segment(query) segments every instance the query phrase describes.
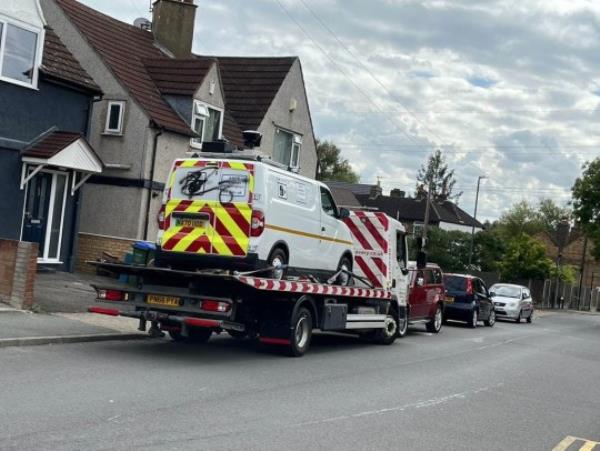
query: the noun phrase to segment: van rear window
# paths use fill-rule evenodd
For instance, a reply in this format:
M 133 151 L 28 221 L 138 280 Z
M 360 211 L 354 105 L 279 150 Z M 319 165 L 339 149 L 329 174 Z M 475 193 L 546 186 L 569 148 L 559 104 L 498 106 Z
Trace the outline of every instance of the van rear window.
M 249 185 L 250 175 L 248 171 L 229 168 L 220 168 L 207 166 L 199 168 L 177 168 L 175 179 L 172 189 L 171 197 L 181 199 L 219 201 L 223 203 L 249 201 Z

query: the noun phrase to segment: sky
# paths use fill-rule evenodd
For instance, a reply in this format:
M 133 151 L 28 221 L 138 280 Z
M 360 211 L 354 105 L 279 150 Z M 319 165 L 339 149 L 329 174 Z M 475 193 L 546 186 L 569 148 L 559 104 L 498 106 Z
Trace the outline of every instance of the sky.
M 547 197 L 564 206 L 570 200 L 570 190 L 584 162 L 599 156 L 600 82 L 600 2 L 592 0 L 549 1 L 545 0 L 475 0 L 194 0 L 198 6 L 193 50 L 199 54 L 245 56 L 299 56 L 302 64 L 315 133 L 319 139 L 334 141 L 359 175 L 362 183 L 380 182 L 385 192 L 396 187 L 413 194 L 417 171 L 434 149 L 441 149 L 457 178 L 456 189 L 463 192 L 458 205 L 473 214 L 477 178 L 482 176 L 477 219 L 494 220 L 514 203 L 524 200 L 534 204 Z M 136 17 L 149 17 L 149 0 L 82 0 L 87 5 L 131 24 Z

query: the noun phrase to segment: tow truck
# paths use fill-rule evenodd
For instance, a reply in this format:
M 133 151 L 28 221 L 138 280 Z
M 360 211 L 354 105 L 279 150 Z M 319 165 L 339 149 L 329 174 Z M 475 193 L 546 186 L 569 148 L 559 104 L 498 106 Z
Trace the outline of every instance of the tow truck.
M 110 282 L 92 285 L 102 306 L 89 307 L 91 313 L 134 318 L 139 321 L 139 330 L 148 332 L 153 337 L 163 336 L 166 331 L 174 341 L 207 342 L 213 333 L 226 332 L 236 338 L 254 338 L 264 345 L 283 350 L 290 356 L 303 356 L 309 348 L 313 330 L 354 334 L 372 342 L 388 345 L 406 334 L 408 278 L 406 232 L 401 223 L 381 212 L 351 211 L 344 220 L 351 232 L 354 244 L 352 270 L 341 269 L 327 280 L 320 280 L 310 274 L 277 280 L 263 275 L 272 273 L 273 267 L 246 272 L 217 269 L 189 270 L 102 261 L 88 263 L 104 270 L 128 276 L 134 283 Z M 350 275 L 350 284 L 345 286 L 333 284 L 339 279 L 340 270 Z

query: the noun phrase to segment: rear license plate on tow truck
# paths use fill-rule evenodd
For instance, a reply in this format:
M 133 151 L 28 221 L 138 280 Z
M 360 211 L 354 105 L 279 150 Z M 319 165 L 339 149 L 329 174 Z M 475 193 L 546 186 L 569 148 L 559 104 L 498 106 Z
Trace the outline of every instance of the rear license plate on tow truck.
M 178 297 L 158 295 L 151 295 L 153 294 L 147 296 L 146 302 L 149 304 L 166 306 L 173 307 L 179 307 L 180 303 L 180 298 Z
M 204 228 L 207 222 L 203 219 L 191 218 L 176 218 L 176 226 L 180 227 L 199 228 Z

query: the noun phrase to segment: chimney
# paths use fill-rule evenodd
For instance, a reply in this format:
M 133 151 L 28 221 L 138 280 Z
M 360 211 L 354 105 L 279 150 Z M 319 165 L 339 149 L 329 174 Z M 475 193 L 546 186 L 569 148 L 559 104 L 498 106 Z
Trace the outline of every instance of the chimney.
M 152 16 L 152 32 L 156 41 L 163 47 L 170 52 L 177 58 L 189 58 L 191 55 L 192 43 L 194 31 L 194 22 L 197 5 L 195 5 L 193 0 L 157 0 L 153 3 Z
M 390 197 L 395 198 L 404 198 L 406 193 L 403 191 L 399 189 L 395 188 L 390 191 Z

